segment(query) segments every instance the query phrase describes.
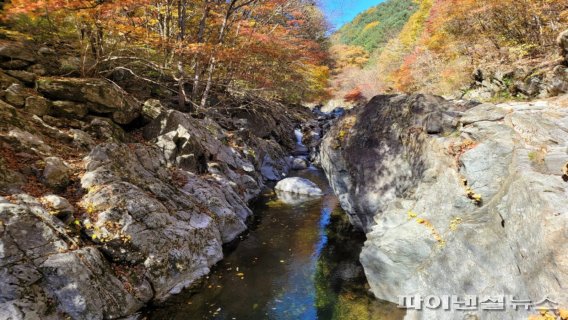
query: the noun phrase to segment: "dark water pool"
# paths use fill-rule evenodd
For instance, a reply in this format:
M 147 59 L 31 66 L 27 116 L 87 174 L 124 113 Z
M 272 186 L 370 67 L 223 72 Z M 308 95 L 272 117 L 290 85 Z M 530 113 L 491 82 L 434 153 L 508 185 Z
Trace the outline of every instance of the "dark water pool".
M 332 193 L 322 172 L 314 169 L 309 169 L 297 174 L 318 184 L 327 194 L 322 198 L 306 202 L 284 203 L 273 193 L 267 193 L 254 206 L 255 220 L 248 233 L 226 248 L 225 257 L 202 283 L 171 299 L 163 306 L 155 307 L 144 315 L 145 319 L 273 319 L 277 320 L 298 319 L 314 320 L 319 319 L 402 319 L 404 314 L 392 304 L 375 300 L 369 293 L 362 267 L 357 261 L 365 235 L 353 230 Z

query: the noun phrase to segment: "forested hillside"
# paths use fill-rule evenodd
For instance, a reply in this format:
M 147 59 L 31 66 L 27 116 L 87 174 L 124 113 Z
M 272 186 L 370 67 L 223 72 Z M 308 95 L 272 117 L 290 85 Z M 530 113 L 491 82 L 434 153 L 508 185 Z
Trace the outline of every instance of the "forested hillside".
M 550 76 L 559 58 L 556 39 L 568 24 L 568 3 L 560 0 L 533 1 L 493 0 L 480 1 L 460 0 L 419 0 L 414 2 L 416 9 L 398 34 L 391 34 L 387 44 L 380 46 L 369 54 L 362 51 L 336 67 L 334 80 L 335 96 L 353 100 L 365 96 L 369 98 L 380 92 L 421 92 L 457 96 L 463 95 L 478 99 L 507 98 L 528 98 L 542 96 L 562 90 Z M 346 43 L 355 43 L 371 47 L 360 25 L 373 25 L 368 12 L 357 18 L 338 33 L 337 38 Z M 384 9 L 383 16 L 388 15 L 387 9 L 400 3 L 391 1 L 375 8 L 379 11 Z M 359 37 L 352 36 L 351 28 L 357 27 Z M 373 8 L 369 11 L 375 16 L 382 14 Z M 379 41 L 385 41 L 382 33 Z
M 383 48 L 388 41 L 397 35 L 406 23 L 409 18 L 417 8 L 416 3 L 412 0 L 390 0 L 371 8 L 360 14 L 351 22 L 343 26 L 335 35 L 336 42 L 346 45 L 363 47 L 369 53 L 377 49 Z
M 33 36 L 33 40 L 80 53 L 81 58 L 67 66 L 70 74 L 114 78 L 130 77 L 153 87 L 177 91 L 180 108 L 195 106 L 206 107 L 212 100 L 214 93 L 231 91 L 246 92 L 254 91 L 258 95 L 294 102 L 319 98 L 326 93 L 328 68 L 324 64 L 326 57 L 326 25 L 320 10 L 309 0 L 271 1 L 239 0 L 224 1 L 208 0 L 197 1 L 181 0 L 150 1 L 146 0 L 108 1 L 12 0 L 4 5 L 3 20 L 11 29 L 11 37 L 22 38 Z

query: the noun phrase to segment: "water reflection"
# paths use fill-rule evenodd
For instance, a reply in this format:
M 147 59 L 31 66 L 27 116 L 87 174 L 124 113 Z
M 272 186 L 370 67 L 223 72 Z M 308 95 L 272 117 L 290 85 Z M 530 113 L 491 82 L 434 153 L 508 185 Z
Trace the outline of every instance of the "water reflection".
M 340 209 L 322 173 L 316 170 L 305 170 L 297 175 L 311 180 L 320 186 L 327 194 L 322 198 L 299 201 L 293 203 L 280 201 L 274 193 L 264 196 L 254 207 L 256 220 L 247 235 L 242 236 L 240 241 L 226 250 L 226 257 L 200 285 L 171 299 L 165 306 L 150 311 L 145 315 L 149 319 L 282 319 L 402 319 L 401 311 L 391 304 L 378 302 L 369 295 L 364 273 L 357 259 L 365 236 L 355 232 Z

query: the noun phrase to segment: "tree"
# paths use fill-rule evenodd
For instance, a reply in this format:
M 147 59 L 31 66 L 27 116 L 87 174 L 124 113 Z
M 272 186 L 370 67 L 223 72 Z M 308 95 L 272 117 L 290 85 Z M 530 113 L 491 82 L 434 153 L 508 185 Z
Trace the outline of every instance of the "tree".
M 324 95 L 327 82 L 326 25 L 322 15 L 311 0 L 103 0 L 11 0 L 4 13 L 4 18 L 14 23 L 23 17 L 37 21 L 49 21 L 49 37 L 60 38 L 65 34 L 65 39 L 74 43 L 85 56 L 83 61 L 95 61 L 84 68 L 85 75 L 106 75 L 116 70 L 127 72 L 141 80 L 175 89 L 178 97 L 178 108 L 187 111 L 187 103 L 195 107 L 206 107 L 213 90 L 251 91 L 286 100 L 316 99 Z M 191 94 L 187 94 L 187 86 L 191 86 Z

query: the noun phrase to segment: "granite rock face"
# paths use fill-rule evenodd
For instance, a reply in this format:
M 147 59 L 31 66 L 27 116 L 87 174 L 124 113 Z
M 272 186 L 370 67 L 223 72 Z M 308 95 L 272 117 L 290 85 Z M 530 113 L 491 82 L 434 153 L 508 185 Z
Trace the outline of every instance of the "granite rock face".
M 192 115 L 170 110 L 158 100 L 150 100 L 143 106 L 138 99 L 107 80 L 57 77 L 53 66 L 42 61 L 57 58 L 49 49 L 19 53 L 30 48 L 0 41 L 0 68 L 28 68 L 33 74 L 0 69 L 0 246 L 0 319 L 115 319 L 128 317 L 151 301 L 161 301 L 179 292 L 209 272 L 211 266 L 223 258 L 223 244 L 231 241 L 247 229 L 247 221 L 252 214 L 247 204 L 259 194 L 267 180 L 283 178 L 291 167 L 288 157 L 293 149 L 293 128 L 309 116 L 309 112 L 299 109 L 287 109 L 282 105 L 251 111 L 255 104 L 239 104 L 223 107 L 223 114 L 211 107 L 208 115 Z M 255 131 L 254 126 L 267 119 L 283 125 L 267 132 Z
M 493 105 L 477 105 L 458 101 L 450 102 L 438 97 L 419 95 L 377 96 L 366 106 L 351 112 L 338 122 L 325 137 L 321 147 L 320 160 L 334 189 L 354 224 L 367 232 L 367 240 L 360 257 L 373 293 L 379 298 L 397 303 L 400 295 L 471 295 L 486 296 L 511 295 L 539 302 L 547 296 L 564 306 L 568 304 L 566 285 L 568 281 L 568 214 L 566 207 L 568 184 L 562 179 L 562 167 L 568 160 L 568 105 L 565 98 L 547 101 Z M 505 312 L 448 312 L 426 309 L 421 312 L 409 311 L 406 319 L 519 319 L 529 317 L 522 312 L 509 309 Z
M 124 125 L 129 124 L 139 116 L 143 105 L 130 95 L 117 86 L 103 79 L 44 77 L 40 77 L 37 81 L 38 91 L 43 94 L 48 98 L 55 100 L 72 101 L 80 103 L 86 103 L 89 111 L 99 114 L 109 114 L 116 123 Z

